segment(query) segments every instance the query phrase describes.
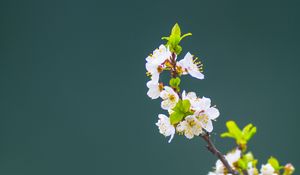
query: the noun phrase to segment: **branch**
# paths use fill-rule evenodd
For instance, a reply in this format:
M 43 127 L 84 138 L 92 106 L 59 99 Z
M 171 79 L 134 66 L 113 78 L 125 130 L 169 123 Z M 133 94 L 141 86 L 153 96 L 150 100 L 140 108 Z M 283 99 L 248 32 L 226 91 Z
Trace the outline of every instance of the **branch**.
M 210 137 L 209 133 L 205 132 L 205 134 L 200 136 L 206 141 L 208 145 L 207 144 L 207 149 L 213 154 L 218 157 L 218 158 L 223 164 L 228 171 L 228 173 L 230 173 L 234 175 L 238 175 L 239 173 L 237 171 L 233 170 L 224 156 L 215 146 L 212 142 L 210 138 Z

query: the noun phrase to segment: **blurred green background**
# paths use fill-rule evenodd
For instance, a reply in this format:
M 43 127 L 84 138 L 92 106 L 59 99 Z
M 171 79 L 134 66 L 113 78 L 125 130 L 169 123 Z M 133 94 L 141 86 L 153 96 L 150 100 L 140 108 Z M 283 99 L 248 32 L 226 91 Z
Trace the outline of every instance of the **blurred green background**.
M 291 162 L 300 169 L 299 146 L 299 90 L 300 18 L 299 1 L 176 1 L 142 0 L 114 1 L 88 0 L 18 1 L 0 1 L 0 104 L 0 175 L 80 175 L 84 174 L 125 175 L 196 174 L 205 175 L 215 163 L 216 159 L 204 148 L 205 144 L 201 139 L 189 140 L 176 136 L 170 145 L 158 131 L 155 125 L 158 113 L 162 113 L 159 100 L 150 100 L 146 95 L 145 57 L 163 42 L 159 38 L 167 35 L 175 22 L 179 23 L 183 32 L 192 32 L 193 36 L 182 41 L 183 53 L 189 51 L 201 58 L 205 65 L 206 80 L 200 81 L 186 76 L 182 84 L 184 89 L 197 92 L 201 96 L 210 97 L 222 114 L 214 125 L 213 139 L 223 153 L 233 147 L 233 141 L 220 139 L 219 134 L 225 131 L 225 121 L 232 119 L 242 126 L 250 122 L 258 126 L 258 132 L 251 142 L 249 146 L 261 163 L 265 163 L 270 155 L 277 157 L 283 163 Z

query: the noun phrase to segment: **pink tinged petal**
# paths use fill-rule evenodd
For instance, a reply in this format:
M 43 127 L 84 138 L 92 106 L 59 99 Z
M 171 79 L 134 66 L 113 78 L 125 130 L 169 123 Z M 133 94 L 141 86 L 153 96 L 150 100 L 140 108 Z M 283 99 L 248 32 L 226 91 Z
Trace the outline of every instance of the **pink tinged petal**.
M 210 119 L 213 120 L 214 120 L 219 117 L 220 114 L 218 109 L 217 109 L 213 107 L 212 107 L 208 109 L 207 108 L 206 112 Z

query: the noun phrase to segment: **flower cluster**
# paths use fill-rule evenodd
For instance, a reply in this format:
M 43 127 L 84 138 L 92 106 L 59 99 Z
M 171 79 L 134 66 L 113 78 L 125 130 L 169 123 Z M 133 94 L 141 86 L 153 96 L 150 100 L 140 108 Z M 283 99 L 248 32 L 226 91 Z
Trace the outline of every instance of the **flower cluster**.
M 257 160 L 253 157 L 252 153 L 248 153 L 244 155 L 243 155 L 242 151 L 238 149 L 234 149 L 234 150 L 225 155 L 226 158 L 231 167 L 233 167 L 236 171 L 240 171 L 242 174 L 253 175 L 277 175 L 281 174 L 280 171 L 282 168 L 283 172 L 284 170 L 283 175 L 291 175 L 294 171 L 295 169 L 291 163 L 287 164 L 283 167 L 284 166 L 279 166 L 279 163 L 277 159 L 273 157 L 269 158 L 268 163 L 261 165 L 260 171 L 256 168 Z M 213 172 L 209 172 L 208 175 L 231 175 L 224 166 L 222 162 L 219 159 L 216 163 L 215 167 Z M 246 166 L 243 169 L 242 166 Z
M 162 109 L 168 112 L 169 117 L 163 114 L 158 115 L 159 119 L 156 125 L 158 126 L 160 133 L 167 137 L 170 136 L 169 143 L 177 132 L 179 135 L 185 135 L 188 139 L 192 139 L 194 136 L 198 136 L 205 132 L 211 132 L 213 128 L 212 120 L 215 120 L 219 115 L 219 110 L 211 106 L 211 99 L 204 97 L 197 97 L 196 92 L 189 92 L 183 91 L 181 94 L 179 86 L 181 75 L 189 75 L 198 79 L 204 79 L 202 63 L 189 52 L 181 60 L 177 61 L 178 55 L 175 51 L 172 52 L 169 45 L 160 45 L 159 48 L 155 49 L 151 55 L 146 58 L 146 65 L 147 75 L 151 77 L 151 80 L 147 82 L 148 91 L 147 95 L 152 99 L 162 98 L 161 107 Z M 164 85 L 160 80 L 160 74 L 165 70 L 170 71 L 171 77 L 170 86 Z M 175 27 L 171 34 L 172 35 L 180 30 L 178 26 L 175 25 Z
M 219 110 L 211 104 L 211 99 L 206 97 L 200 97 L 194 92 L 181 91 L 180 84 L 182 75 L 189 75 L 200 80 L 204 79 L 203 68 L 203 64 L 194 56 L 188 51 L 183 58 L 179 60 L 179 55 L 182 51 L 182 47 L 179 45 L 181 40 L 187 36 L 193 35 L 189 33 L 182 35 L 178 24 L 175 24 L 169 37 L 161 38 L 168 41 L 165 45 L 161 45 L 150 54 L 146 59 L 146 74 L 151 78 L 147 83 L 148 90 L 147 95 L 152 99 L 161 99 L 161 107 L 168 114 L 159 114 L 157 125 L 160 133 L 166 137 L 169 137 L 169 144 L 176 134 L 183 135 L 189 139 L 200 136 L 206 141 L 208 150 L 219 158 L 213 170 L 207 175 L 235 175 L 239 174 L 244 175 L 292 175 L 295 170 L 292 164 L 288 164 L 281 166 L 278 160 L 273 157 L 269 158 L 268 162 L 262 165 L 259 171 L 257 167 L 257 161 L 251 152 L 247 152 L 247 143 L 256 134 L 256 127 L 251 124 L 247 125 L 241 130 L 234 121 L 228 121 L 226 125 L 229 131 L 221 134 L 221 137 L 233 138 L 236 142 L 236 147 L 225 156 L 215 147 L 210 139 L 210 134 L 213 130 L 213 123 L 220 115 Z M 170 79 L 168 85 L 160 80 L 160 74 L 165 71 L 170 72 Z
M 267 163 L 262 165 L 261 164 L 260 172 L 257 167 L 258 160 L 254 158 L 253 154 L 251 152 L 247 152 L 247 143 L 253 136 L 256 132 L 256 127 L 251 124 L 246 125 L 243 129 L 240 129 L 235 122 L 231 121 L 227 121 L 226 125 L 229 131 L 222 134 L 221 137 L 227 137 L 235 139 L 237 146 L 232 151 L 228 153 L 225 157 L 231 167 L 237 172 L 244 175 L 292 175 L 295 169 L 292 164 L 289 163 L 284 166 L 281 166 L 278 160 L 274 157 L 270 157 Z M 231 175 L 223 164 L 219 159 L 214 167 L 214 171 L 208 173 L 208 175 Z

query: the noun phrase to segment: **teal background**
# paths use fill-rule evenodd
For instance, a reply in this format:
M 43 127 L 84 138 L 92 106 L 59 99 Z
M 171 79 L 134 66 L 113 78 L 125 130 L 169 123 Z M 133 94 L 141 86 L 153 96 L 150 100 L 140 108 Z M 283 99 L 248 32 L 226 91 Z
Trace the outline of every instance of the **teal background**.
M 291 162 L 298 168 L 300 167 L 299 148 L 299 86 L 300 44 L 299 3 L 295 1 L 174 1 L 134 1 L 68 0 L 38 1 L 0 1 L 0 169 L 0 175 L 65 175 L 102 174 L 107 175 L 124 174 L 128 175 L 193 174 L 205 175 L 215 163 L 216 159 L 204 148 L 205 144 L 201 139 L 189 140 L 176 136 L 171 144 L 159 133 L 155 125 L 157 114 L 162 113 L 159 100 L 150 100 L 146 95 L 145 57 L 163 42 L 159 38 L 168 35 L 173 23 L 178 22 L 184 32 L 192 32 L 193 36 L 182 41 L 183 53 L 189 51 L 200 57 L 205 65 L 206 80 L 201 81 L 185 76 L 181 88 L 191 91 L 195 91 L 201 96 L 210 97 L 222 114 L 214 125 L 213 140 L 223 153 L 233 147 L 233 140 L 221 140 L 218 135 L 225 130 L 225 121 L 232 119 L 242 126 L 250 122 L 258 126 L 258 132 L 248 146 L 263 164 L 271 154 L 284 163 Z

